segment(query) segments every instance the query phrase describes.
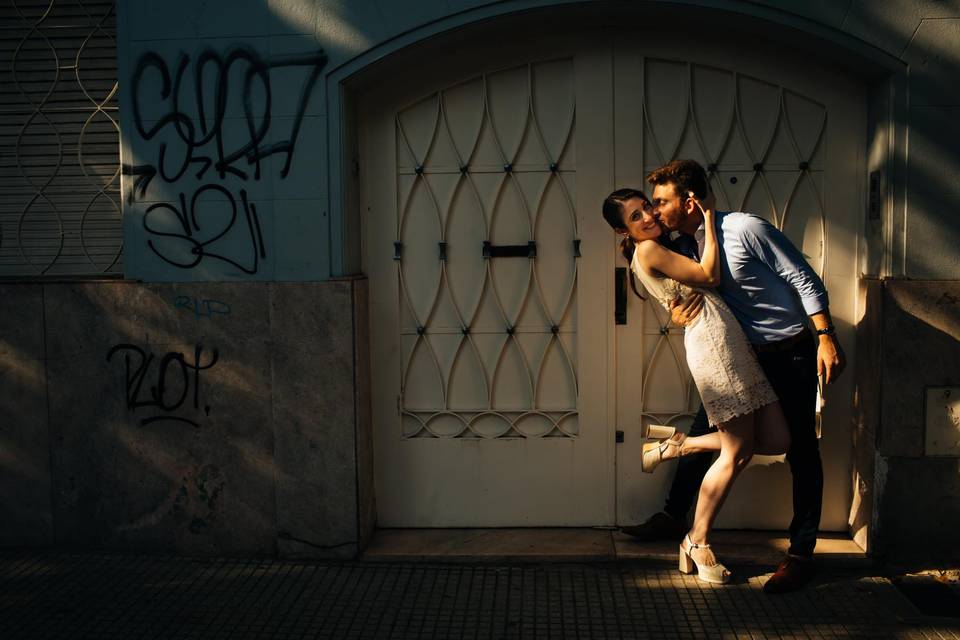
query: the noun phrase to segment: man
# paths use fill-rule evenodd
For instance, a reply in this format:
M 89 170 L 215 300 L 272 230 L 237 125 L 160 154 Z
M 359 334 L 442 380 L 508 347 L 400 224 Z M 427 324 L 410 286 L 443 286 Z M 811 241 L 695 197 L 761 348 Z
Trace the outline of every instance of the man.
M 740 212 L 717 212 L 717 228 L 721 259 L 721 285 L 716 289 L 739 321 L 781 403 L 791 434 L 791 445 L 787 455 L 793 479 L 793 519 L 790 526 L 790 546 L 787 556 L 763 588 L 768 594 L 797 590 L 814 575 L 813 553 L 820 520 L 823 486 L 823 474 L 815 425 L 815 400 L 819 374 L 830 384 L 844 370 L 844 358 L 830 318 L 827 293 L 820 278 L 811 269 L 795 246 L 777 229 L 758 216 Z M 675 235 L 675 249 L 697 260 L 704 246 L 703 215 L 697 208 L 682 206 L 689 191 L 702 200 L 708 197 L 707 175 L 702 166 L 691 160 L 676 160 L 650 173 L 646 180 L 653 185 L 652 204 L 662 226 Z M 712 459 L 709 453 L 681 457 L 664 510 L 637 527 L 623 527 L 623 531 L 645 541 L 681 538 L 687 530 L 686 516 Z M 684 327 L 701 313 L 703 296 L 695 295 L 673 305 L 672 320 Z M 712 431 L 702 406 L 690 430 L 691 437 Z

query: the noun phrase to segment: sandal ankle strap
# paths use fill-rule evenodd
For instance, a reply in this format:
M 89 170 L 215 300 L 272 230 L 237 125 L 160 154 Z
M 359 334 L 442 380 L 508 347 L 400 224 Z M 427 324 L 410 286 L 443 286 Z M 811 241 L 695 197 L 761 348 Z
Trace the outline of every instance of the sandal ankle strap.
M 688 548 L 692 550 L 693 549 L 710 549 L 711 545 L 706 543 L 702 544 L 693 543 L 691 539 L 689 538 L 689 534 L 686 534 L 685 539 L 688 544 Z

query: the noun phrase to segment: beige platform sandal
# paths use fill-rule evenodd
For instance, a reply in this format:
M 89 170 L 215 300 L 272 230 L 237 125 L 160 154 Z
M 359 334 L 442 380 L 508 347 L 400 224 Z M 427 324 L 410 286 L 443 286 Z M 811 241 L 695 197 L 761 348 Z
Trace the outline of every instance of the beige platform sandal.
M 682 446 L 687 436 L 682 433 L 676 433 L 670 438 L 656 442 L 645 443 L 642 447 L 641 466 L 641 470 L 646 473 L 652 473 L 655 469 L 662 461 L 677 458 L 681 455 Z
M 672 426 L 651 424 L 641 424 L 641 434 L 643 438 L 659 440 L 668 439 L 672 437 L 676 432 L 676 428 Z
M 698 549 L 710 549 L 710 544 L 694 544 L 687 534 L 680 545 L 679 556 L 679 572 L 690 575 L 696 569 L 698 579 L 705 582 L 717 584 L 727 584 L 733 575 L 725 566 L 718 562 L 712 565 L 700 565 L 691 557 L 691 551 Z

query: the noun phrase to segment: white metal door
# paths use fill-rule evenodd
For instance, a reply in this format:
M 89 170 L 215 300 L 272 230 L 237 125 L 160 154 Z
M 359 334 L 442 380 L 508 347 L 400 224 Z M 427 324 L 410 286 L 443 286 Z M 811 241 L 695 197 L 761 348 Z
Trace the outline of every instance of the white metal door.
M 642 176 L 673 158 L 694 158 L 707 167 L 720 209 L 749 211 L 767 218 L 787 234 L 824 280 L 830 294 L 831 310 L 852 368 L 857 252 L 865 127 L 863 89 L 845 76 L 787 55 L 738 42 L 735 49 L 727 42 L 619 41 L 615 47 L 616 125 L 616 184 L 649 190 Z M 681 330 L 670 325 L 668 314 L 652 300 L 642 301 L 630 294 L 626 325 L 616 327 L 617 420 L 625 432 L 625 442 L 618 447 L 618 524 L 635 523 L 661 509 L 674 472 L 670 466 L 651 476 L 640 473 L 639 422 L 670 423 L 685 429 L 700 404 L 685 364 Z M 790 473 L 782 458 L 757 459 L 739 479 L 716 524 L 720 527 L 786 529 L 792 515 Z M 850 503 L 850 436 L 851 376 L 848 372 L 829 392 L 821 444 L 825 475 L 823 529 L 844 531 Z
M 381 527 L 576 526 L 633 523 L 661 508 L 673 470 L 667 467 L 652 476 L 639 474 L 640 420 L 686 425 L 699 403 L 685 366 L 682 337 L 660 308 L 630 297 L 627 325 L 614 326 L 613 270 L 623 262 L 615 253 L 615 237 L 600 217 L 600 202 L 614 187 L 640 186 L 647 171 L 674 157 L 693 157 L 707 165 L 721 206 L 752 211 L 774 221 L 796 242 L 826 282 L 840 336 L 852 361 L 864 119 L 862 90 L 846 78 L 778 52 L 722 41 L 658 41 L 646 31 L 642 42 L 595 35 L 497 43 L 497 47 L 432 61 L 430 74 L 399 76 L 380 82 L 361 99 L 361 174 L 365 232 L 365 264 L 370 280 L 373 413 L 378 521 Z M 784 463 L 756 464 L 741 477 L 717 524 L 728 527 L 785 528 L 790 518 L 790 478 Z M 850 375 L 831 391 L 821 445 L 825 471 L 824 529 L 844 529 L 850 501 Z M 625 442 L 614 446 L 614 429 L 625 431 Z
M 614 520 L 613 410 L 608 349 L 613 345 L 605 301 L 609 244 L 606 230 L 596 223 L 596 200 L 612 176 L 612 106 L 609 47 L 566 44 L 507 45 L 479 56 L 473 68 L 461 56 L 413 83 L 386 90 L 382 85 L 362 99 L 363 191 L 367 213 L 365 260 L 370 278 L 372 378 L 378 524 L 389 527 L 608 525 Z

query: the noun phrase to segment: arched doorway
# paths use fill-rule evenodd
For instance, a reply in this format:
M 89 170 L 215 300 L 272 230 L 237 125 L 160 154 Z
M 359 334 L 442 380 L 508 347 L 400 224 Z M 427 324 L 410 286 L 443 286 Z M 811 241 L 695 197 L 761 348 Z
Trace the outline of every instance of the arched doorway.
M 361 208 L 365 216 L 364 271 L 370 276 L 373 419 L 378 517 L 380 526 L 580 526 L 630 523 L 659 508 L 672 473 L 639 475 L 640 420 L 681 424 L 697 407 L 684 366 L 680 335 L 650 303 L 629 299 L 622 325 L 615 319 L 615 242 L 599 215 L 599 202 L 615 186 L 641 186 L 644 173 L 672 157 L 694 157 L 709 166 L 721 206 L 752 211 L 778 224 L 801 248 L 830 289 L 832 310 L 851 358 L 865 124 L 863 89 L 846 76 L 770 46 L 701 35 L 681 38 L 586 27 L 475 44 L 446 59 L 415 54 L 360 92 L 357 129 L 360 135 Z M 784 528 L 790 516 L 789 474 L 784 464 L 755 465 L 738 484 L 719 524 L 731 527 Z M 849 407 L 840 402 L 827 414 L 822 445 L 826 475 L 824 529 L 845 529 L 850 497 Z M 831 395 L 850 397 L 846 380 Z

